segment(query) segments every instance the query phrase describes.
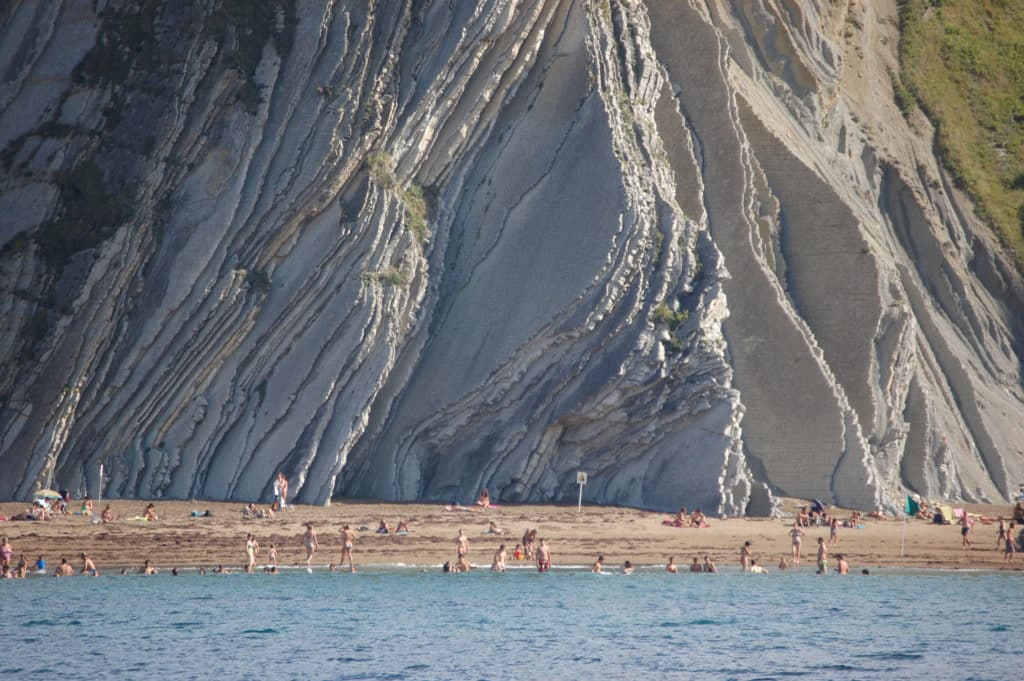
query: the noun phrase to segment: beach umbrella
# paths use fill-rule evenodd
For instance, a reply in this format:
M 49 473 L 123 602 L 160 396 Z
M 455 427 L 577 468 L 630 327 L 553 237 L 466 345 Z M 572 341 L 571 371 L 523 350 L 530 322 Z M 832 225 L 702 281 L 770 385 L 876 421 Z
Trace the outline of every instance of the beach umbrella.
M 51 489 L 43 489 L 36 492 L 33 496 L 34 499 L 60 499 L 61 495 L 57 492 Z

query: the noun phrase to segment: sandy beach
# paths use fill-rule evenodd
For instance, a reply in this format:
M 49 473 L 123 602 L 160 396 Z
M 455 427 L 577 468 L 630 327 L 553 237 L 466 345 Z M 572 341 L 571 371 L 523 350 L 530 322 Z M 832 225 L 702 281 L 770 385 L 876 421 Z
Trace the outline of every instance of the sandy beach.
M 357 565 L 403 564 L 410 566 L 436 566 L 455 557 L 455 538 L 460 528 L 470 537 L 470 562 L 479 567 L 489 567 L 493 553 L 502 542 L 511 550 L 529 528 L 537 528 L 552 548 L 553 565 L 588 565 L 601 553 L 607 567 L 615 569 L 627 559 L 638 565 L 662 565 L 673 555 L 683 571 L 695 556 L 710 555 L 720 567 L 737 567 L 740 546 L 749 539 L 757 562 L 773 570 L 782 555 L 789 557 L 791 518 L 709 518 L 711 527 L 699 529 L 662 526 L 666 514 L 621 507 L 585 506 L 579 515 L 575 506 L 517 505 L 465 511 L 448 511 L 436 503 L 337 502 L 327 507 L 295 506 L 271 519 L 242 519 L 243 503 L 155 500 L 159 521 L 151 522 L 127 520 L 142 513 L 147 501 L 115 500 L 110 503 L 119 520 L 108 524 L 92 524 L 86 516 L 62 516 L 50 521 L 0 521 L 0 534 L 10 537 L 15 561 L 22 552 L 32 563 L 41 554 L 52 567 L 63 557 L 77 565 L 79 552 L 89 552 L 102 572 L 139 565 L 148 558 L 161 568 L 245 564 L 246 532 L 254 533 L 262 548 L 258 562 L 265 563 L 267 547 L 276 542 L 281 566 L 305 562 L 302 538 L 305 522 L 313 522 L 321 544 L 312 563 L 320 567 L 339 560 L 341 548 L 339 532 L 345 522 L 360 530 L 354 552 Z M 997 523 L 978 522 L 970 536 L 974 549 L 961 549 L 960 528 L 910 519 L 907 524 L 903 559 L 900 554 L 902 518 L 883 520 L 864 519 L 862 529 L 840 528 L 838 544 L 829 554 L 845 553 L 853 571 L 868 567 L 901 567 L 986 570 L 1004 569 L 1002 548 L 996 549 Z M 810 526 L 804 539 L 801 569 L 812 570 L 817 536 L 828 538 L 829 528 Z M 1010 517 L 1011 505 L 966 505 L 968 511 L 989 518 Z M 374 533 L 382 517 L 393 527 L 401 519 L 411 527 L 409 536 L 381 535 Z M 0 514 L 9 517 L 24 510 L 25 503 L 1 503 Z M 490 521 L 511 532 L 505 537 L 484 534 Z M 1017 556 L 1012 570 L 1024 570 L 1024 556 Z M 209 509 L 214 517 L 196 518 L 189 514 Z M 794 510 L 801 500 L 786 500 L 784 510 Z

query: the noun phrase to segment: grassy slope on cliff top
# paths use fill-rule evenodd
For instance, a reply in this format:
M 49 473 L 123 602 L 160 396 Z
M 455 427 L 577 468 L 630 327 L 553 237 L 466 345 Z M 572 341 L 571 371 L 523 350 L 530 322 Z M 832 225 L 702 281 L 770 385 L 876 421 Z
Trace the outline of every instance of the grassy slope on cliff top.
M 976 202 L 979 216 L 994 226 L 1007 245 L 1015 252 L 1019 264 L 1024 263 L 1024 0 L 902 0 L 901 64 L 903 81 L 937 128 L 940 152 L 959 186 L 967 191 Z

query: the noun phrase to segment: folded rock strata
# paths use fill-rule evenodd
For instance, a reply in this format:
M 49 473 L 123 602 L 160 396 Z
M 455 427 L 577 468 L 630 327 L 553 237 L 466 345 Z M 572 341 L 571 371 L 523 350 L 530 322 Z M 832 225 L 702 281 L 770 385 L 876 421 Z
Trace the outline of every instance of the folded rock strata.
M 720 514 L 770 513 L 777 495 L 805 496 L 856 507 L 896 506 L 905 492 L 976 501 L 1005 500 L 1024 477 L 1024 387 L 1021 379 L 1024 291 L 1019 273 L 937 163 L 926 120 L 905 121 L 893 101 L 889 73 L 896 65 L 895 5 L 837 0 L 563 0 L 462 3 L 287 0 L 255 9 L 242 0 L 178 3 L 13 0 L 0 11 L 0 164 L 0 308 L 0 498 L 23 498 L 42 483 L 97 494 L 102 463 L 105 496 L 265 499 L 278 469 L 288 474 L 296 500 L 320 504 L 338 497 L 468 500 L 483 486 L 505 501 L 571 500 L 577 469 L 591 474 L 584 500 L 668 509 L 684 504 Z

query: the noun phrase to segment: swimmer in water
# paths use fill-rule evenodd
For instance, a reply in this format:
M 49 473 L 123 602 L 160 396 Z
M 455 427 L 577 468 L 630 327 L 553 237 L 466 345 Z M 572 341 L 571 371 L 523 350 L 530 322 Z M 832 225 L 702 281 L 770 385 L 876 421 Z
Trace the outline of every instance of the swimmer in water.
M 80 572 L 82 574 L 86 574 L 90 576 L 100 576 L 94 562 L 85 552 L 80 553 L 79 557 L 84 562 Z
M 152 564 L 151 560 L 145 559 L 143 567 L 139 571 L 140 574 L 145 575 L 154 575 L 159 573 L 158 569 L 154 566 Z
M 678 573 L 678 568 L 675 562 L 674 556 L 671 556 L 668 561 L 666 568 L 666 572 L 675 574 Z M 697 561 L 696 557 L 694 560 Z
M 599 555 L 597 559 L 592 566 L 592 573 L 598 573 L 598 574 L 602 573 L 602 569 L 604 560 L 604 555 Z
M 691 565 L 690 563 L 689 571 L 692 573 L 699 573 L 703 572 L 703 568 L 699 561 L 699 557 L 694 556 Z
M 750 573 L 755 574 L 768 574 L 769 571 L 757 564 L 756 560 L 752 559 L 750 565 Z
M 632 564 L 630 560 L 625 560 L 623 568 L 623 574 L 633 574 L 635 570 L 634 566 Z

